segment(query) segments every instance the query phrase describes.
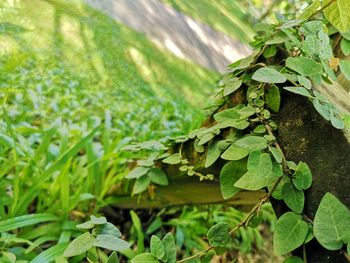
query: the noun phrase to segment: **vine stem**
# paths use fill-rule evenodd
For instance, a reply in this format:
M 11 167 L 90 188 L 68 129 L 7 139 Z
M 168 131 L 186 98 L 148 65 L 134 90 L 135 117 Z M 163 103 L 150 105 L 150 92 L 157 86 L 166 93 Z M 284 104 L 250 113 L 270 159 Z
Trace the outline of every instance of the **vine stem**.
M 181 260 L 177 261 L 177 263 L 182 263 L 188 261 L 192 259 L 194 259 L 198 257 L 202 254 L 203 254 L 209 251 L 213 248 L 213 246 L 209 246 L 209 247 L 204 250 L 203 250 L 192 256 L 185 258 Z
M 242 227 L 246 227 L 246 225 L 249 220 L 254 214 L 260 210 L 262 205 L 267 202 L 282 180 L 284 176 L 290 172 L 288 166 L 287 161 L 283 152 L 280 146 L 276 140 L 274 143 L 275 147 L 279 149 L 281 151 L 282 155 L 282 161 L 283 175 L 279 177 L 271 189 L 271 190 L 261 197 L 259 202 L 253 207 L 245 218 L 235 227 L 228 234 L 232 235 L 238 230 Z M 177 261 L 177 263 L 182 263 L 196 258 L 209 251 L 213 248 L 213 246 L 209 246 L 209 247 L 204 250 L 203 250 L 192 256 L 185 258 L 181 260 Z M 271 127 L 262 116 L 258 115 L 259 119 L 260 119 L 261 123 L 263 123 L 269 135 L 274 136 L 273 131 Z

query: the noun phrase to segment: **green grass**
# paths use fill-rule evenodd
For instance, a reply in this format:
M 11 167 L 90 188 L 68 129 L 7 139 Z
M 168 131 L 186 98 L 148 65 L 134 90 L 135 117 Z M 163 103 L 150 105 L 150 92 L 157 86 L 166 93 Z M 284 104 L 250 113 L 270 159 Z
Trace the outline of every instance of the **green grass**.
M 246 7 L 242 1 L 234 0 L 192 0 L 188 1 L 180 0 L 162 0 L 176 9 L 200 21 L 209 25 L 213 28 L 243 42 L 251 41 L 254 35 L 254 31 L 248 22 L 249 18 Z
M 127 170 L 128 156 L 119 149 L 131 141 L 140 141 L 178 135 L 187 132 L 198 125 L 204 117 L 200 107 L 205 105 L 219 75 L 192 63 L 184 61 L 157 47 L 146 38 L 85 5 L 80 1 L 28 0 L 20 2 L 20 6 L 6 6 L 0 3 L 0 162 L 0 233 L 0 261 L 5 262 L 16 255 L 18 261 L 27 262 L 38 256 L 45 248 L 52 247 L 48 254 L 61 253 L 68 241 L 78 234 L 74 224 L 91 214 L 96 214 L 100 208 L 108 204 L 106 200 L 121 182 Z

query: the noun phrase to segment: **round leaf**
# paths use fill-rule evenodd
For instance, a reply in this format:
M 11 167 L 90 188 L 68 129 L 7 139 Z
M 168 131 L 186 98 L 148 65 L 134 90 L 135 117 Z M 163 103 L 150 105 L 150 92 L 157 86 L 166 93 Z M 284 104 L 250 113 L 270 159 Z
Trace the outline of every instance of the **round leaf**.
M 303 220 L 301 216 L 296 214 L 292 212 L 287 212 L 280 217 L 277 221 L 273 240 L 275 253 L 278 255 L 282 255 L 290 252 L 294 250 L 303 244 L 308 233 L 308 227 L 307 223 Z
M 318 208 L 315 215 L 314 224 L 314 234 L 318 242 L 324 247 L 329 250 L 337 250 L 341 248 L 344 243 L 350 242 L 350 212 L 348 208 L 337 199 L 334 195 L 330 193 L 326 193 L 322 199 Z
M 229 233 L 229 225 L 226 223 L 219 223 L 210 228 L 207 234 L 208 240 L 209 240 L 209 244 L 214 247 L 223 246 L 229 245 L 229 244 L 231 241 L 231 237 Z
M 286 78 L 283 74 L 272 68 L 269 68 L 265 67 L 259 69 L 253 74 L 252 79 L 260 82 L 269 83 L 282 83 L 286 82 Z
M 294 187 L 294 185 L 290 183 L 287 183 L 283 185 L 282 190 L 283 199 L 284 201 L 290 209 L 297 213 L 301 213 L 304 207 L 305 198 L 304 196 L 304 192 L 299 190 L 298 189 Z
M 240 189 L 236 187 L 234 187 L 235 182 L 246 172 L 246 166 L 245 162 L 240 162 L 234 161 L 236 162 L 229 162 L 225 164 L 220 173 L 220 188 L 222 195 L 225 200 L 230 198 L 240 191 Z

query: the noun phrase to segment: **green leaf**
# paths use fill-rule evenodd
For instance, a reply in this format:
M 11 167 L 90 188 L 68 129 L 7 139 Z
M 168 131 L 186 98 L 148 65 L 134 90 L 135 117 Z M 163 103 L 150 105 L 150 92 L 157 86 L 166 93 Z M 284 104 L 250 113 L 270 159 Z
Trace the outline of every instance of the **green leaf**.
M 20 216 L 13 218 L 9 219 L 0 221 L 0 232 L 3 232 L 12 230 L 24 227 L 41 223 L 46 222 L 58 221 L 59 219 L 58 217 L 52 214 L 29 214 L 27 215 Z
M 301 213 L 304 207 L 305 198 L 304 193 L 303 191 L 297 189 L 294 185 L 290 183 L 287 183 L 283 185 L 282 190 L 283 199 L 284 201 L 291 210 L 297 213 Z
M 271 147 L 269 145 L 269 151 L 271 152 L 277 163 L 282 163 L 282 154 L 281 150 L 277 149 L 279 148 Z
M 298 75 L 297 77 L 299 84 L 300 84 L 309 90 L 311 90 L 312 89 L 312 85 L 311 81 L 307 78 L 303 76 Z
M 271 175 L 272 167 L 272 162 L 270 156 L 266 153 L 262 153 L 259 151 L 252 151 L 249 156 L 248 161 L 248 172 L 241 177 L 233 186 L 243 189 L 250 190 L 258 190 L 268 185 L 269 176 Z
M 141 253 L 144 252 L 144 234 L 141 223 L 140 219 L 136 213 L 132 210 L 131 209 L 130 214 L 132 221 L 133 226 L 136 230 L 137 236 L 137 253 Z
M 89 250 L 93 246 L 95 239 L 89 232 L 83 233 L 85 234 L 80 235 L 73 240 L 68 246 L 65 250 L 63 254 L 66 257 L 71 257 L 82 254 Z
M 222 151 L 221 150 L 218 146 L 218 145 L 220 141 L 213 141 L 209 143 L 207 152 L 206 157 L 205 164 L 205 168 L 210 167 L 220 156 Z
M 275 56 L 277 52 L 277 49 L 275 45 L 271 45 L 267 47 L 263 53 L 263 55 L 265 58 L 269 58 Z
M 304 261 L 300 258 L 296 256 L 293 256 L 289 257 L 282 262 L 284 263 L 304 263 Z
M 229 121 L 237 119 L 240 119 L 240 114 L 239 114 L 237 109 L 235 108 L 231 108 L 219 112 L 214 115 L 214 119 L 218 122 L 222 122 Z
M 117 237 L 121 237 L 122 235 L 118 228 L 111 223 L 108 222 L 102 225 L 98 225 L 93 229 L 92 234 L 96 236 L 101 235 L 112 235 Z
M 323 197 L 316 212 L 314 222 L 314 234 L 318 242 L 324 247 L 329 250 L 336 250 L 341 249 L 344 244 L 350 241 L 350 212 L 348 208 L 337 199 L 334 195 L 330 193 L 326 193 Z
M 305 190 L 311 187 L 312 181 L 312 175 L 311 171 L 309 167 L 306 163 L 302 162 L 301 161 L 298 165 L 297 169 L 293 175 L 293 176 L 292 180 L 295 187 L 299 190 Z
M 215 255 L 216 254 L 215 251 L 210 251 L 206 253 L 200 257 L 200 263 L 211 263 L 213 258 Z
M 237 78 L 233 78 L 231 79 L 225 83 L 224 92 L 224 96 L 230 95 L 231 94 L 237 90 L 239 89 L 242 84 L 242 80 L 241 80 Z
M 350 255 L 350 240 L 347 245 L 347 254 Z
M 100 217 L 98 218 L 93 215 L 91 215 L 90 218 L 91 222 L 96 225 L 99 225 L 107 223 L 107 221 L 105 217 Z
M 250 150 L 250 151 L 255 150 L 262 150 L 266 148 L 267 148 L 267 141 L 265 138 L 258 136 L 254 136 L 248 135 L 250 136 L 246 136 L 236 141 L 235 144 L 236 146 Z
M 214 247 L 218 247 L 225 246 L 229 245 L 231 241 L 231 237 L 229 233 L 229 227 L 228 223 L 226 223 L 222 222 L 224 223 L 219 223 L 215 225 L 210 228 L 207 234 L 207 237 L 209 241 L 209 244 Z
M 329 104 L 321 104 L 318 99 L 313 99 L 312 102 L 314 107 L 322 117 L 328 121 L 330 120 L 330 109 Z
M 274 244 L 274 250 L 277 255 L 282 255 L 290 252 L 294 250 L 303 244 L 308 233 L 308 224 L 303 220 L 301 216 L 296 214 L 292 212 L 288 212 L 284 214 L 277 220 L 275 229 L 273 242 Z
M 116 252 L 112 252 L 110 256 L 108 258 L 106 263 L 119 263 L 119 259 L 117 254 Z
M 323 73 L 322 72 L 322 66 L 317 62 L 314 59 L 306 57 L 288 57 L 286 61 L 286 66 L 291 69 L 295 71 L 303 76 L 310 76 Z
M 284 75 L 276 70 L 272 68 L 269 68 L 266 67 L 258 69 L 254 74 L 253 73 L 252 79 L 260 82 L 269 83 L 282 83 L 286 82 L 286 79 Z
M 310 98 L 312 98 L 312 96 L 308 90 L 303 87 L 297 87 L 294 86 L 290 87 L 286 87 L 282 88 L 293 93 L 304 96 Z
M 340 60 L 339 67 L 341 71 L 344 75 L 346 79 L 350 81 L 350 61 L 346 60 Z
M 76 225 L 77 228 L 82 229 L 90 229 L 94 227 L 95 225 L 90 219 L 89 221 Z
M 303 20 L 307 20 L 319 9 L 321 5 L 320 0 L 316 0 L 311 3 L 313 4 L 310 4 L 298 18 L 299 19 Z
M 153 168 L 149 171 L 148 175 L 151 181 L 156 184 L 163 186 L 167 186 L 169 183 L 168 178 L 164 172 L 158 168 Z
M 137 255 L 135 257 L 131 259 L 131 263 L 159 263 L 159 261 L 150 253 L 145 253 Z
M 221 193 L 223 197 L 225 200 L 230 198 L 240 191 L 240 189 L 236 187 L 234 187 L 234 185 L 239 178 L 246 172 L 246 166 L 245 162 L 239 161 L 241 162 L 235 161 L 233 162 L 229 162 L 225 164 L 221 170 L 220 175 L 220 187 Z
M 231 144 L 231 145 L 221 156 L 222 159 L 227 160 L 239 160 L 245 158 L 249 153 L 249 149 L 243 148 L 238 146 L 234 144 Z
M 143 176 L 137 179 L 134 185 L 132 193 L 135 195 L 145 191 L 148 187 L 150 183 L 150 179 L 147 175 L 143 175 Z
M 128 242 L 113 235 L 107 234 L 100 234 L 102 235 L 98 235 L 93 243 L 94 246 L 101 247 L 109 250 L 116 251 L 120 251 L 128 249 L 130 246 L 130 244 Z
M 128 174 L 125 178 L 130 179 L 135 179 L 139 178 L 144 175 L 149 171 L 149 168 L 145 167 L 137 167 L 130 172 Z
M 175 263 L 176 261 L 176 247 L 174 238 L 172 234 L 173 233 L 167 233 L 163 239 L 162 240 L 163 245 L 165 250 L 165 254 L 166 262 L 169 263 Z
M 274 85 L 273 85 L 271 86 L 270 86 L 265 94 L 265 100 L 268 107 L 275 112 L 278 112 L 280 107 L 280 100 L 281 102 L 280 92 L 278 87 Z
M 164 246 L 162 242 L 157 236 L 153 235 L 152 234 L 151 241 L 150 249 L 153 256 L 160 260 L 165 257 L 165 250 Z
M 179 164 L 181 161 L 180 154 L 178 153 L 176 153 L 162 160 L 163 163 L 170 164 Z
M 328 21 L 336 28 L 341 32 L 345 32 L 349 30 L 350 28 L 350 2 L 347 0 L 339 0 L 335 1 L 323 10 L 323 12 Z M 331 0 L 325 0 L 322 2 L 323 6 L 327 5 Z
M 341 49 L 342 51 L 345 56 L 349 56 L 350 54 L 350 41 L 344 38 L 343 38 L 341 42 Z

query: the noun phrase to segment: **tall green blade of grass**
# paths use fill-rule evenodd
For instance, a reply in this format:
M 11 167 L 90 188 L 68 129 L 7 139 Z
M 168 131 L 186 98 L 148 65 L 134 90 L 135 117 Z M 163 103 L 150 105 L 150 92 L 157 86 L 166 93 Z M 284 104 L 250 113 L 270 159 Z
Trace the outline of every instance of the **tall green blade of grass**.
M 56 257 L 61 256 L 68 245 L 68 243 L 59 243 L 61 244 L 57 244 L 47 249 L 34 258 L 31 262 L 32 263 L 45 263 L 52 262 Z
M 34 182 L 32 187 L 22 196 L 17 205 L 15 205 L 11 208 L 11 212 L 12 216 L 25 213 L 29 204 L 33 201 L 40 191 L 40 186 L 41 188 L 42 183 L 49 179 L 54 172 L 58 171 L 63 165 L 67 163 L 68 160 L 76 155 L 86 144 L 88 142 L 92 139 L 95 134 L 100 128 L 100 125 L 90 132 L 62 155 L 58 159 L 57 161 L 52 164 L 45 170 L 43 172 Z
M 58 217 L 52 214 L 28 214 L 30 215 L 25 215 L 1 221 L 0 222 L 0 232 L 13 230 L 19 228 L 37 224 L 40 223 L 54 221 L 58 221 L 59 219 Z

